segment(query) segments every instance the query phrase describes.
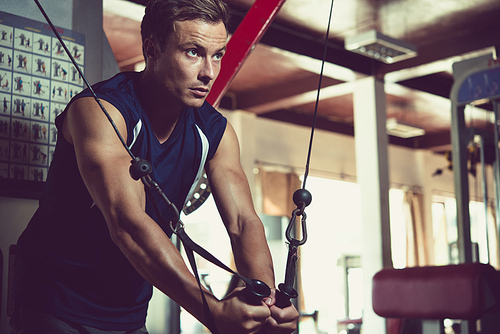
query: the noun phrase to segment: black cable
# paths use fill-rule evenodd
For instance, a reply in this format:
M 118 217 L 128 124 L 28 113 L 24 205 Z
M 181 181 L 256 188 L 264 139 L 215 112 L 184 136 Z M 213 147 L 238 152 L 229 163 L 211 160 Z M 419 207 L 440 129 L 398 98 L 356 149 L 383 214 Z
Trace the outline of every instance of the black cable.
M 278 285 L 278 292 L 276 295 L 276 301 L 275 305 L 281 308 L 284 308 L 290 305 L 290 299 L 297 298 L 298 294 L 294 288 L 296 272 L 297 268 L 296 264 L 298 257 L 298 247 L 306 242 L 307 238 L 306 218 L 305 207 L 311 203 L 312 199 L 310 192 L 305 189 L 307 179 L 309 172 L 310 161 L 316 120 L 317 116 L 320 93 L 324 67 L 326 61 L 326 57 L 328 46 L 328 40 L 334 4 L 334 0 L 332 0 L 330 9 L 329 18 L 325 40 L 324 51 L 318 86 L 313 123 L 311 133 L 302 188 L 295 191 L 293 195 L 293 202 L 298 206 L 293 212 L 286 231 L 286 237 L 289 243 L 288 255 L 285 273 L 285 282 Z M 296 228 L 295 223 L 297 216 L 302 216 L 301 222 L 302 232 L 302 240 L 295 239 L 292 231 Z
M 148 191 L 154 191 L 160 198 L 174 213 L 174 218 L 170 222 L 170 228 L 181 240 L 190 258 L 190 262 L 199 285 L 203 300 L 204 306 L 210 326 L 213 332 L 217 334 L 217 330 L 204 296 L 194 260 L 193 250 L 204 258 L 223 269 L 237 276 L 244 281 L 247 287 L 246 294 L 248 302 L 255 304 L 259 304 L 262 299 L 270 295 L 270 289 L 264 282 L 254 279 L 249 279 L 244 277 L 233 271 L 207 251 L 190 239 L 184 229 L 184 225 L 180 219 L 180 213 L 175 204 L 170 201 L 156 182 L 149 175 L 152 170 L 152 166 L 148 161 L 135 156 L 128 147 L 116 126 L 113 120 L 90 85 L 88 81 L 73 57 L 67 47 L 38 0 L 34 0 L 40 10 L 82 78 L 95 99 L 113 127 L 123 146 L 132 158 L 130 170 L 130 174 L 133 179 L 142 181 Z M 159 210 L 154 196 L 150 195 L 152 199 L 151 203 L 162 225 L 168 226 L 168 222 L 164 219 Z
M 180 213 L 174 204 L 170 202 L 168 198 L 157 184 L 149 175 L 152 169 L 150 163 L 145 160 L 135 157 L 121 135 L 113 120 L 94 91 L 49 18 L 40 4 L 38 0 L 34 0 L 43 15 L 87 86 L 89 90 L 112 126 L 124 147 L 132 159 L 132 164 L 130 172 L 132 177 L 137 180 L 140 178 L 147 188 L 155 191 L 160 197 L 164 203 L 174 211 L 175 218 L 171 221 L 170 226 L 173 232 L 177 234 L 183 242 L 188 253 L 194 250 L 199 254 L 208 260 L 226 270 L 225 265 L 221 264 L 217 259 L 212 259 L 213 256 L 191 240 L 184 231 L 184 226 L 180 219 Z M 296 246 L 292 248 L 296 250 L 299 245 L 305 243 L 307 234 L 305 224 L 305 220 L 306 216 L 304 210 L 305 206 L 309 205 L 312 199 L 310 194 L 305 188 L 310 167 L 310 161 L 318 108 L 324 68 L 328 46 L 330 28 L 334 4 L 334 0 L 332 0 L 330 9 L 321 68 L 314 114 L 313 125 L 312 125 L 302 189 L 297 191 L 294 195 L 294 202 L 298 205 L 297 214 L 303 216 L 302 222 L 303 238 L 301 241 L 292 238 L 290 242 Z M 292 261 L 287 261 L 287 275 L 286 284 L 280 284 L 281 295 L 286 297 L 280 303 L 284 308 L 289 302 L 289 298 L 296 298 L 296 293 L 291 286 L 293 283 L 295 275 L 295 270 L 296 252 L 290 252 L 289 257 Z M 257 302 L 270 293 L 269 287 L 263 282 L 256 280 L 249 280 L 238 275 L 247 285 L 248 298 Z M 211 328 L 216 332 L 217 330 L 212 318 Z M 193 263 L 194 258 L 190 260 L 194 271 L 197 272 L 196 267 Z M 154 209 L 159 213 L 157 206 L 153 196 Z M 163 217 L 159 214 L 159 220 L 164 221 Z M 291 236 L 291 230 L 286 233 Z M 196 275 L 199 284 L 199 277 Z M 175 227 L 171 224 L 175 222 Z M 292 220 L 289 225 L 291 226 Z
M 317 117 L 319 101 L 320 97 L 320 93 L 322 82 L 324 67 L 326 61 L 326 57 L 328 48 L 329 35 L 332 16 L 334 4 L 334 0 L 332 0 L 329 15 L 329 19 L 326 33 L 322 63 L 320 73 L 317 94 L 314 115 L 309 144 L 306 164 L 302 189 L 305 189 L 310 167 L 310 160 L 312 151 L 312 147 Z
M 77 70 L 80 76 L 84 81 L 89 90 L 100 107 L 108 119 L 119 138 L 122 144 L 129 154 L 134 161 L 136 158 L 126 144 L 117 127 L 113 120 L 109 114 L 92 88 L 79 66 L 63 41 L 60 35 L 55 27 L 49 18 L 41 5 L 38 0 L 34 0 L 40 11 L 44 17 L 54 33 Z
M 155 190 L 161 198 L 174 213 L 176 221 L 180 221 L 180 213 L 176 206 L 168 199 L 158 185 L 149 175 L 152 170 L 151 164 L 146 160 L 135 156 L 131 150 L 126 144 L 114 121 L 103 105 L 74 58 L 55 27 L 38 0 L 34 0 L 39 9 L 59 41 L 81 77 L 84 81 L 87 87 L 112 126 L 122 145 L 132 159 L 130 170 L 131 177 L 136 180 L 142 179 L 141 180 L 145 186 Z

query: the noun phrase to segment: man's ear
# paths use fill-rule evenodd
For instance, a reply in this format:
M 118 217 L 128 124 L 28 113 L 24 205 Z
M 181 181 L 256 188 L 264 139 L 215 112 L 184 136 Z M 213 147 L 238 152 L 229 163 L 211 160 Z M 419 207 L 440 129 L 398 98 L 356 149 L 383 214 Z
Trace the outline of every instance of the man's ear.
M 157 58 L 160 52 L 160 51 L 157 45 L 151 38 L 147 38 L 143 43 L 143 47 L 144 55 L 147 60 L 153 60 Z

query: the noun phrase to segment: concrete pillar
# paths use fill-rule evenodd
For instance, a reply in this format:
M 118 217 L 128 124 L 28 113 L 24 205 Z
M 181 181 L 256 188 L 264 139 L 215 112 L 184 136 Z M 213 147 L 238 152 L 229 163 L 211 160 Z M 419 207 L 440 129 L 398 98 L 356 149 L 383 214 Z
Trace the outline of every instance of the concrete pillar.
M 388 140 L 386 132 L 386 120 L 384 83 L 372 77 L 357 80 L 354 93 L 355 154 L 356 158 L 357 180 L 360 187 L 362 215 L 363 247 L 361 259 L 364 276 L 364 301 L 363 334 L 380 334 L 386 332 L 385 320 L 374 313 L 372 306 L 372 279 L 375 274 L 384 267 L 392 267 L 389 215 L 389 202 L 388 193 L 389 189 L 388 156 Z

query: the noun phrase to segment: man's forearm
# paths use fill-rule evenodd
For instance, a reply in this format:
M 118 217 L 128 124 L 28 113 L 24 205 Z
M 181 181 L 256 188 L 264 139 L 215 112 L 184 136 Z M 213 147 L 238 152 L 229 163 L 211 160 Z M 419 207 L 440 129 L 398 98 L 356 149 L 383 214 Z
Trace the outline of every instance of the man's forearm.
M 117 233 L 113 233 L 113 240 L 138 272 L 149 282 L 186 309 L 201 322 L 207 326 L 207 320 L 203 312 L 201 294 L 196 279 L 187 268 L 184 261 L 178 251 L 161 229 L 161 228 L 146 215 L 142 219 L 151 223 L 134 224 L 133 233 L 126 228 Z M 204 290 L 208 303 L 213 307 L 218 300 L 211 294 L 208 291 Z
M 275 284 L 273 264 L 271 254 L 265 236 L 264 229 L 260 220 L 256 219 L 242 224 L 243 228 L 240 234 L 231 236 L 231 243 L 238 272 L 244 276 L 253 279 L 258 279 L 266 283 L 269 287 L 273 288 Z

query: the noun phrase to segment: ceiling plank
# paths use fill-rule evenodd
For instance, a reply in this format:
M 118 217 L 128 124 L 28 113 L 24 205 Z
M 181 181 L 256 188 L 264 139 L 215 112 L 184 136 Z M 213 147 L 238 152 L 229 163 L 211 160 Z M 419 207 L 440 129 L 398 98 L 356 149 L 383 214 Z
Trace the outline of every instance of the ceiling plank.
M 313 90 L 285 98 L 279 99 L 266 103 L 248 108 L 248 110 L 257 114 L 267 113 L 274 110 L 287 109 L 306 104 L 315 102 L 318 95 L 318 89 Z M 344 83 L 330 86 L 320 89 L 320 99 L 323 100 L 345 95 L 351 94 L 355 85 L 351 82 Z
M 322 60 L 324 53 L 324 38 L 301 32 L 289 28 L 275 21 L 270 26 L 266 33 L 261 39 L 261 43 L 301 55 L 307 56 L 316 59 Z M 338 65 L 369 76 L 373 71 L 373 67 L 377 67 L 377 62 L 363 56 L 355 54 L 344 49 L 343 42 L 338 40 L 330 40 L 328 43 L 326 61 L 330 63 Z M 244 18 L 245 12 L 233 8 L 232 15 L 235 25 Z
M 304 93 L 317 90 L 319 83 L 319 76 L 315 74 L 306 72 L 301 76 L 297 76 L 293 79 L 280 82 L 280 83 L 268 86 L 266 86 L 263 83 L 259 89 L 249 91 L 245 90 L 240 92 L 235 92 L 237 96 L 239 109 L 245 109 L 258 107 L 279 100 L 288 99 Z M 322 83 L 323 88 L 341 83 L 341 81 L 329 78 L 323 78 Z
M 446 24 L 442 22 L 438 25 L 425 27 L 408 34 L 408 41 L 418 46 L 418 56 L 417 57 L 389 65 L 382 64 L 377 70 L 377 74 L 381 75 L 406 68 L 410 68 L 460 55 L 465 54 L 500 44 L 500 2 L 491 1 L 492 4 L 496 3 L 497 7 L 482 11 L 476 11 L 470 15 L 464 16 L 448 16 Z

